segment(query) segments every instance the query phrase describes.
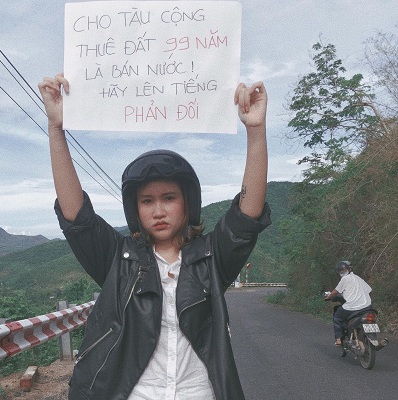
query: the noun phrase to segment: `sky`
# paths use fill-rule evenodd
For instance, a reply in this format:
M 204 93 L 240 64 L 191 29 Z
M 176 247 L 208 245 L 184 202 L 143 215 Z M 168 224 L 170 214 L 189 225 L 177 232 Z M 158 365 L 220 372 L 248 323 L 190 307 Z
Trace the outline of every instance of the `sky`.
M 370 72 L 364 61 L 365 42 L 379 31 L 396 32 L 398 20 L 397 0 L 242 0 L 242 23 L 240 81 L 250 84 L 260 80 L 264 82 L 268 93 L 267 131 L 269 159 L 268 181 L 301 181 L 303 167 L 296 162 L 309 152 L 299 142 L 287 140 L 289 115 L 286 109 L 289 97 L 300 77 L 311 71 L 311 47 L 321 39 L 323 43 L 331 43 L 336 46 L 337 56 L 342 59 L 349 77 L 358 72 L 370 80 Z M 55 193 L 53 186 L 49 156 L 46 117 L 33 101 L 15 81 L 4 66 L 16 75 L 4 57 L 0 54 L 0 194 L 0 226 L 10 234 L 43 235 L 50 239 L 62 237 L 53 208 Z M 246 134 L 243 125 L 238 123 L 238 135 L 181 133 L 137 133 L 128 135 L 115 132 L 71 131 L 74 138 L 116 184 L 120 185 L 121 175 L 126 165 L 142 152 L 157 148 L 167 148 L 178 152 L 190 161 L 197 173 L 202 185 L 202 206 L 232 198 L 240 189 L 245 161 Z M 0 49 L 35 90 L 43 77 L 55 75 L 63 70 L 64 32 L 64 0 L 0 0 Z M 114 226 L 126 226 L 119 193 L 107 190 L 96 180 L 78 166 L 77 168 L 83 187 L 90 195 L 96 211 Z M 72 157 L 89 172 L 79 154 L 72 148 Z

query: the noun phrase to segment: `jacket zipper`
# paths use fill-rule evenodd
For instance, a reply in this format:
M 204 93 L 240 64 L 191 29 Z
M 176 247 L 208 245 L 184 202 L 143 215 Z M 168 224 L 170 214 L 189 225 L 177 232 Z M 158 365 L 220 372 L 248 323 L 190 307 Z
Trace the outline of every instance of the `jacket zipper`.
M 123 316 L 122 327 L 124 324 L 125 316 L 125 312 L 128 304 L 133 294 L 136 285 L 142 278 L 147 271 L 146 268 L 140 266 L 139 268 L 137 277 L 130 292 L 129 296 L 125 304 L 123 311 Z M 119 340 L 120 340 L 120 333 L 116 341 L 112 347 L 110 348 L 104 361 L 99 368 L 94 376 L 93 380 L 90 386 L 91 391 L 95 383 L 97 377 L 99 373 L 102 369 L 106 363 L 108 359 L 110 354 L 116 346 Z
M 133 294 L 133 292 L 137 283 L 142 280 L 142 278 L 145 274 L 147 271 L 147 269 L 141 266 L 139 268 L 137 277 L 130 292 L 129 296 L 125 304 L 123 311 L 123 316 L 122 327 L 124 324 L 125 316 L 125 312 L 128 304 Z M 110 349 L 104 361 L 94 376 L 93 380 L 90 386 L 91 391 L 95 383 L 97 377 L 99 373 L 102 369 L 106 363 L 108 359 L 110 354 L 116 346 L 118 342 L 120 339 L 121 334 L 119 334 L 118 338 L 114 344 Z
M 207 298 L 202 298 L 202 299 L 190 305 L 185 307 L 180 313 L 178 317 L 179 319 L 181 315 L 185 310 L 186 310 L 191 307 L 201 303 L 207 300 L 205 299 Z M 207 365 L 205 362 L 205 361 L 201 355 L 194 350 L 195 352 L 198 357 L 203 363 L 206 367 L 207 370 Z M 212 390 L 214 394 L 214 384 L 209 377 L 210 382 L 212 386 Z M 228 325 L 228 329 L 229 331 L 229 327 Z
M 113 332 L 113 328 L 111 327 L 107 333 L 106 333 L 91 345 L 75 360 L 75 365 L 77 365 L 82 358 L 84 358 L 87 353 L 88 353 L 100 343 L 109 335 Z
M 137 277 L 134 282 L 133 286 L 131 290 L 128 298 L 124 306 L 123 313 L 123 318 L 122 325 L 124 325 L 125 316 L 125 312 L 128 304 L 133 294 L 135 287 L 138 282 L 142 280 L 142 278 L 147 271 L 146 268 L 140 266 L 139 268 Z M 117 344 L 120 339 L 120 333 L 118 337 L 114 344 L 108 352 L 104 361 L 99 368 L 94 376 L 93 380 L 90 386 L 90 390 L 92 390 L 97 377 L 99 373 L 106 363 L 108 359 L 110 354 Z M 75 365 L 90 351 L 110 334 L 113 332 L 113 328 L 110 328 L 108 332 L 99 339 L 81 354 L 81 356 L 75 361 Z
M 202 299 L 194 303 L 189 305 L 182 309 L 178 316 L 179 319 L 181 315 L 185 310 L 187 310 L 189 308 L 201 303 L 207 300 L 205 299 L 207 298 L 202 298 Z

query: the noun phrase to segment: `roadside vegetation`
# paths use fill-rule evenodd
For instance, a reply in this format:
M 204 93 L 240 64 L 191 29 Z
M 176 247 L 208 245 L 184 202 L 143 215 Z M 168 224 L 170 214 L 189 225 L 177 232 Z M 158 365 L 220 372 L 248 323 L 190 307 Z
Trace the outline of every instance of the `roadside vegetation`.
M 0 377 L 7 376 L 14 372 L 26 370 L 29 365 L 47 366 L 59 358 L 59 353 L 58 340 L 51 340 L 45 343 L 0 362 Z M 17 291 L 6 294 L 0 290 L 0 315 L 7 315 L 10 320 L 19 320 L 45 314 L 54 311 L 54 299 L 50 299 L 53 307 L 49 307 L 49 300 L 34 302 L 28 300 L 23 291 Z M 75 282 L 72 282 L 66 285 L 59 294 L 59 299 L 68 299 L 69 304 L 81 304 L 90 301 L 93 293 L 98 292 L 99 288 L 88 279 L 81 278 Z M 85 327 L 72 331 L 72 343 L 73 349 L 77 349 L 80 345 Z
M 329 307 L 322 301 L 322 291 L 333 289 L 339 280 L 333 266 L 340 260 L 351 260 L 355 273 L 366 279 L 373 288 L 372 300 L 380 313 L 382 327 L 391 334 L 398 334 L 398 201 L 398 37 L 394 34 L 379 33 L 366 44 L 364 59 L 373 73 L 366 81 L 360 73 L 348 78 L 342 61 L 337 56 L 337 49 L 331 44 L 316 43 L 313 47 L 313 70 L 301 78 L 291 96 L 291 101 L 287 107 L 291 114 L 289 139 L 303 141 L 310 154 L 299 161 L 307 166 L 303 181 L 293 188 L 291 198 L 293 216 L 282 223 L 284 251 L 288 259 L 288 282 L 289 290 L 286 295 L 269 299 L 299 310 L 324 316 Z

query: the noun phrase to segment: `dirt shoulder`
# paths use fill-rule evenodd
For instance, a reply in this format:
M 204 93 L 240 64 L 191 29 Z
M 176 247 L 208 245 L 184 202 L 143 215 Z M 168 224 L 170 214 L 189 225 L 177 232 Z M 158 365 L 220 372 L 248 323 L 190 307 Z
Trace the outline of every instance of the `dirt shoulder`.
M 20 379 L 24 372 L 16 373 L 0 379 L 0 400 L 9 400 L 17 398 L 22 398 L 28 400 L 67 400 L 68 383 L 71 376 L 74 364 L 70 361 L 57 361 L 50 365 L 45 367 L 39 367 L 38 372 L 38 376 L 34 383 L 30 392 L 24 392 L 20 387 Z

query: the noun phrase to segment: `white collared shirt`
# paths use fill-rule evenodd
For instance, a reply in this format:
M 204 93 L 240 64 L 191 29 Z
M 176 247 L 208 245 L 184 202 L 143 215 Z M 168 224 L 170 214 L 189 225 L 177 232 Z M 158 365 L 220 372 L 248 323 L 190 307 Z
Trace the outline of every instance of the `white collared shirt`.
M 371 299 L 370 294 L 372 290 L 370 286 L 361 278 L 352 272 L 347 275 L 342 277 L 336 288 L 337 291 L 342 294 L 346 302 L 342 305 L 343 309 L 350 311 L 361 310 L 359 309 L 365 308 L 371 305 Z
M 155 252 L 156 258 L 161 278 L 163 294 L 162 319 L 160 337 L 154 353 L 146 369 L 127 400 L 208 400 L 215 399 L 213 389 L 204 364 L 199 358 L 188 341 L 180 330 L 176 310 L 176 290 L 181 264 L 181 251 L 177 261 L 170 264 L 159 254 Z

